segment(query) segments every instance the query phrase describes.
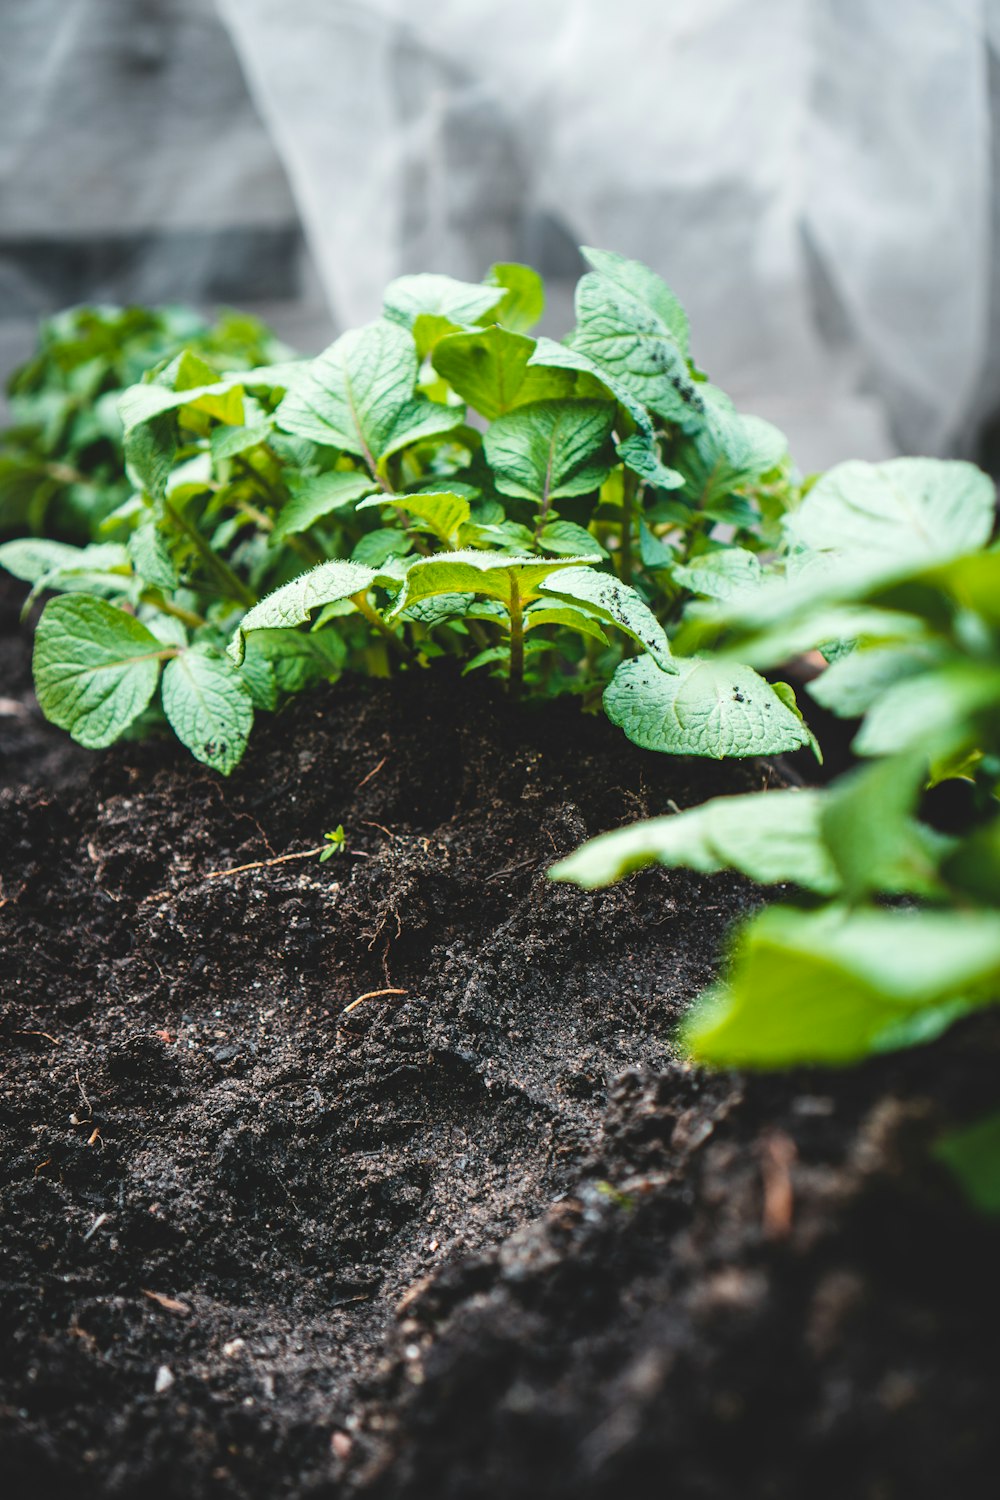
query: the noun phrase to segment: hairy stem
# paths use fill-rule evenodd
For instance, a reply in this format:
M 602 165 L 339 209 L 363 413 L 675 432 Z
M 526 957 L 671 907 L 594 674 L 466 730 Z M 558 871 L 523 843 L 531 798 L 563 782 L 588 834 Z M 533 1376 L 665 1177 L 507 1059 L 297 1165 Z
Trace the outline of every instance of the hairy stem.
M 368 624 L 378 631 L 390 644 L 396 650 L 406 657 L 411 657 L 413 653 L 404 640 L 391 629 L 370 603 L 364 589 L 351 596 L 351 601 Z
M 205 566 L 216 579 L 224 595 L 243 605 L 247 609 L 252 608 L 257 602 L 256 596 L 220 556 L 214 552 L 194 524 L 165 497 L 164 508 L 174 524 L 188 537 Z
M 510 585 L 509 607 L 510 633 L 509 695 L 515 701 L 520 695 L 523 682 L 524 660 L 524 640 L 522 604 L 515 572 L 509 571 Z
M 632 575 L 632 538 L 634 503 L 639 478 L 627 468 L 623 468 L 622 510 L 619 559 L 619 575 L 622 582 L 631 585 Z

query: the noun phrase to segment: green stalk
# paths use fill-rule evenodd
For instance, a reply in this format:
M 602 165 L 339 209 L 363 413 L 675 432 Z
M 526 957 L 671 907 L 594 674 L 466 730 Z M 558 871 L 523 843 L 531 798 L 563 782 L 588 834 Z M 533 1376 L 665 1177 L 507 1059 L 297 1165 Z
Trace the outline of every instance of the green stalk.
M 510 590 L 509 607 L 510 631 L 509 695 L 513 701 L 519 698 L 523 682 L 524 662 L 524 639 L 522 603 L 515 574 L 511 571 L 508 575 L 510 579 Z
M 369 602 L 366 591 L 362 590 L 351 597 L 351 601 L 368 624 L 382 635 L 392 647 L 406 657 L 412 657 L 413 653 L 404 640 L 391 629 Z
M 634 501 L 638 485 L 638 477 L 627 468 L 623 468 L 622 513 L 619 559 L 619 575 L 622 582 L 631 585 L 632 575 L 632 537 Z
M 186 609 L 165 598 L 160 591 L 143 590 L 141 597 L 142 602 L 152 604 L 163 613 L 177 619 L 189 628 L 196 629 L 204 626 L 208 623 L 204 617 L 197 613 Z
M 170 499 L 164 498 L 164 509 L 176 526 L 188 537 L 202 561 L 218 582 L 225 596 L 241 604 L 247 609 L 252 608 L 257 602 L 257 598 L 225 561 L 215 553 L 190 520 L 174 507 Z

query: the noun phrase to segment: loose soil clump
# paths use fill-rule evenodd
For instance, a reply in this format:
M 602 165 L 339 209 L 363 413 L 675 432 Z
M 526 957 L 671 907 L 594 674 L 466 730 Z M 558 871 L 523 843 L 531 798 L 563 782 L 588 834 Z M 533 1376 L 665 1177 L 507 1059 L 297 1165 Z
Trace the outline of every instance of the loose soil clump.
M 437 672 L 320 690 L 260 727 L 244 765 L 225 782 L 165 743 L 120 748 L 43 785 L 0 793 L 3 977 L 0 1460 L 11 1497 L 484 1496 L 858 1497 L 867 1500 L 992 1493 L 981 1473 L 996 1460 L 997 1232 L 968 1212 L 925 1149 L 942 1119 L 969 1113 L 992 1096 L 1000 1034 L 987 1016 L 933 1047 L 843 1075 L 705 1076 L 677 1059 L 671 1029 L 715 971 L 726 930 L 762 898 L 741 880 L 658 870 L 590 895 L 548 882 L 546 868 L 591 833 L 779 778 L 763 764 L 680 761 L 643 754 L 574 703 L 511 708 L 493 688 Z M 345 853 L 291 859 L 343 823 Z

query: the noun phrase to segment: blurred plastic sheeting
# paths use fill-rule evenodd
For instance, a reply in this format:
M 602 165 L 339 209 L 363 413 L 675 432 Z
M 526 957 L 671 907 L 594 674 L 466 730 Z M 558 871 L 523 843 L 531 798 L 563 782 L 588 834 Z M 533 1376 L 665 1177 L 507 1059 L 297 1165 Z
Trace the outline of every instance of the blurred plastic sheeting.
M 937 453 L 960 445 L 1000 395 L 1000 364 L 987 360 L 997 317 L 991 223 L 997 196 L 992 140 L 989 40 L 1000 0 L 615 0 L 443 0 L 424 6 L 407 0 L 217 0 L 285 165 L 335 317 L 345 324 L 374 315 L 385 280 L 403 271 L 434 269 L 476 279 L 494 259 L 528 259 L 560 282 L 555 332 L 566 331 L 577 242 L 594 243 L 647 260 L 672 284 L 689 308 L 700 362 L 742 401 L 786 426 L 805 465 L 905 448 Z
M 303 241 L 296 207 L 282 166 L 249 96 L 239 61 L 211 0 L 0 0 L 0 318 L 0 358 L 9 369 L 12 341 L 33 339 L 35 319 L 78 300 L 266 303 L 298 298 Z

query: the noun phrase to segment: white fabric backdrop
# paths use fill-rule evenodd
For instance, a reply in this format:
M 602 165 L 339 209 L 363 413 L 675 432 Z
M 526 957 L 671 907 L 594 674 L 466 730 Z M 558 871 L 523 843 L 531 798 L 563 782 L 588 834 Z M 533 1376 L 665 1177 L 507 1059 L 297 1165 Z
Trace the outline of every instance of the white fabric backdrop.
M 940 453 L 963 443 L 970 421 L 1000 396 L 1000 372 L 982 389 L 992 341 L 994 164 L 989 77 L 992 39 L 1000 38 L 998 0 L 663 0 L 443 0 L 423 6 L 402 0 L 218 0 L 257 102 L 284 161 L 335 317 L 344 324 L 373 315 L 383 282 L 403 270 L 437 269 L 476 279 L 492 258 L 533 258 L 571 282 L 575 241 L 595 243 L 646 259 L 675 287 L 691 311 L 697 353 L 713 378 L 790 429 L 812 462 L 905 449 Z

